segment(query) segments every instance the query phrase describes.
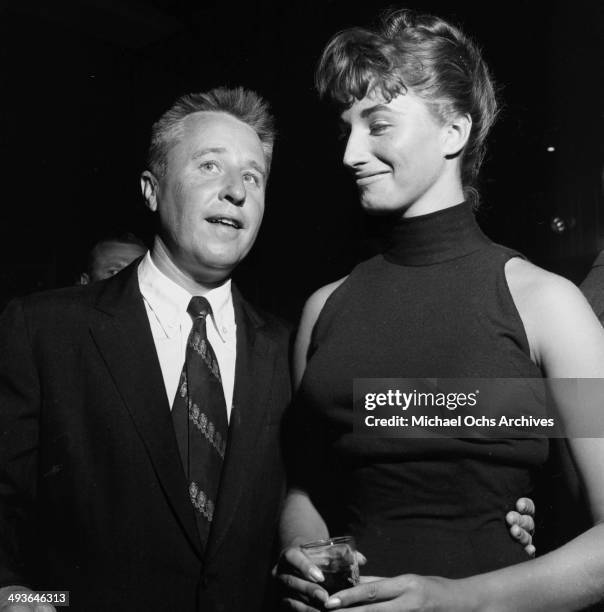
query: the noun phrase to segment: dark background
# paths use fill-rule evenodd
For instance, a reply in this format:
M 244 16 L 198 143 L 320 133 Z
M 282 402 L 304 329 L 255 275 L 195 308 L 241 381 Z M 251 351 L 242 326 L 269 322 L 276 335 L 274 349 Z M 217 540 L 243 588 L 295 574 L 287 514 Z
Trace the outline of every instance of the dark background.
M 143 167 L 150 125 L 180 94 L 221 85 L 243 85 L 257 90 L 271 101 L 280 133 L 268 193 L 265 219 L 258 243 L 236 277 L 248 297 L 294 322 L 305 297 L 318 286 L 345 275 L 353 264 L 376 248 L 381 227 L 360 213 L 352 183 L 340 168 L 341 146 L 336 139 L 336 124 L 313 90 L 313 70 L 323 45 L 336 30 L 353 25 L 366 25 L 391 3 L 332 0 L 227 2 L 108 0 L 39 2 L 17 1 L 0 4 L 0 150 L 2 169 L 0 220 L 0 305 L 12 296 L 38 289 L 72 284 L 85 264 L 86 252 L 95 238 L 113 229 L 128 229 L 150 239 L 152 226 L 139 193 L 138 176 Z M 604 214 L 602 191 L 604 140 L 603 2 L 599 0 L 536 2 L 415 2 L 405 5 L 455 20 L 479 41 L 498 81 L 503 109 L 491 139 L 489 153 L 482 175 L 483 208 L 478 219 L 493 239 L 519 249 L 539 264 L 580 282 L 599 249 L 604 248 Z M 551 228 L 556 216 L 564 226 L 560 234 Z

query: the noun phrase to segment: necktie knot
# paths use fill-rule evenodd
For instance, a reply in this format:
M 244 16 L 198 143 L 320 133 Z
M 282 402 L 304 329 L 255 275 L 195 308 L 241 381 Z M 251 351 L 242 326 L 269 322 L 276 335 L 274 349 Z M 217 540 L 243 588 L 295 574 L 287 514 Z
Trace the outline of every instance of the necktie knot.
M 210 305 L 208 301 L 205 297 L 199 296 L 195 296 L 191 298 L 188 306 L 187 311 L 194 320 L 203 317 L 204 321 L 207 316 L 212 314 L 212 310 Z

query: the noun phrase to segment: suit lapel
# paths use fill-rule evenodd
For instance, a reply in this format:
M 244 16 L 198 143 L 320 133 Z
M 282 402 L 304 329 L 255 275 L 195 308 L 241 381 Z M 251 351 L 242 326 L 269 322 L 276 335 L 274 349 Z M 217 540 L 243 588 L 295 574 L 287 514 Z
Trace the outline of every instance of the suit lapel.
M 245 490 L 251 485 L 250 468 L 255 465 L 261 445 L 261 432 L 268 415 L 268 400 L 275 368 L 276 347 L 274 342 L 263 329 L 263 321 L 243 299 L 237 289 L 233 285 L 233 298 L 237 328 L 237 350 L 234 395 L 229 427 L 229 437 L 217 503 L 215 519 L 210 535 L 205 559 L 208 563 L 216 553 L 223 541 L 230 525 L 237 514 L 237 507 Z
M 168 401 L 162 375 L 143 300 L 139 289 L 137 272 L 138 260 L 105 285 L 96 305 L 101 313 L 91 326 L 91 332 L 138 432 L 144 443 L 161 485 L 178 521 L 194 549 L 201 555 L 201 549 L 192 506 L 188 498 L 188 489 L 173 429 Z

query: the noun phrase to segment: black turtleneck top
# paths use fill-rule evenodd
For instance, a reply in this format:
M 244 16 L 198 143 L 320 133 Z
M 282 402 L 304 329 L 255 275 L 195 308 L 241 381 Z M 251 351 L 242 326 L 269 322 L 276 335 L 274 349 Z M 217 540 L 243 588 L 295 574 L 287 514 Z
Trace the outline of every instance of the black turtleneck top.
M 419 217 L 401 220 L 395 227 L 390 247 L 382 254 L 358 265 L 328 299 L 313 330 L 307 367 L 294 407 L 297 441 L 293 446 L 292 480 L 308 490 L 334 535 L 352 534 L 370 562 L 362 573 L 383 576 L 413 573 L 451 577 L 467 576 L 526 560 L 525 552 L 508 534 L 504 518 L 518 497 L 531 494 L 534 474 L 547 458 L 547 439 L 409 439 L 358 437 L 352 432 L 352 399 L 354 378 L 539 378 L 540 371 L 530 358 L 527 338 L 504 275 L 505 262 L 519 254 L 491 242 L 480 230 L 469 205 L 465 203 Z

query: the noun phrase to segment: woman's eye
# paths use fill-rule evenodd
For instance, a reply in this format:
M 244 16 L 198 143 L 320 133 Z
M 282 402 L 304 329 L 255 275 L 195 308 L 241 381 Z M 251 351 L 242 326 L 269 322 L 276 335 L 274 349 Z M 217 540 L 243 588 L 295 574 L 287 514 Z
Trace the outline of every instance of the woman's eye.
M 251 184 L 259 185 L 259 180 L 257 176 L 253 174 L 247 173 L 243 176 L 244 181 Z
M 209 161 L 201 164 L 200 167 L 204 170 L 208 171 L 209 172 L 214 172 L 218 171 L 218 166 L 216 162 Z
M 383 133 L 389 126 L 389 124 L 385 123 L 374 123 L 370 125 L 370 134 L 374 135 Z

